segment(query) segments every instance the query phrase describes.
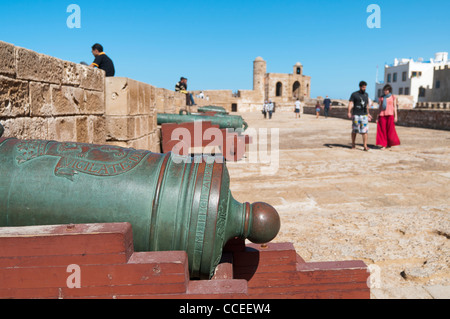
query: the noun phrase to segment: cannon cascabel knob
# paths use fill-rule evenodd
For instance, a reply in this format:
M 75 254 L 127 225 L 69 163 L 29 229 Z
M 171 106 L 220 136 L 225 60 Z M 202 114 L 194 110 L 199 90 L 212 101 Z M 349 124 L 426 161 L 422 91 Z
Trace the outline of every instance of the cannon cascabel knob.
M 280 229 L 280 218 L 276 210 L 270 205 L 266 203 L 260 202 L 256 202 L 251 205 L 252 211 L 252 216 L 249 227 L 247 238 L 254 243 L 260 244 L 267 243 L 273 240 L 277 235 Z

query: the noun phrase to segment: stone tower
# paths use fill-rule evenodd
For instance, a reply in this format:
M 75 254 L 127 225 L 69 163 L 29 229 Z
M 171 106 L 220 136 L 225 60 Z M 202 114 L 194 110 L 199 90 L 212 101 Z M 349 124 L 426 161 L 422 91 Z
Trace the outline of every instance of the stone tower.
M 264 61 L 262 57 L 258 57 L 254 60 L 253 77 L 253 90 L 259 93 L 264 94 L 265 90 L 265 86 L 266 66 L 266 61 Z
M 293 74 L 296 75 L 303 75 L 303 67 L 301 63 L 299 62 L 298 62 L 294 65 L 294 69 Z

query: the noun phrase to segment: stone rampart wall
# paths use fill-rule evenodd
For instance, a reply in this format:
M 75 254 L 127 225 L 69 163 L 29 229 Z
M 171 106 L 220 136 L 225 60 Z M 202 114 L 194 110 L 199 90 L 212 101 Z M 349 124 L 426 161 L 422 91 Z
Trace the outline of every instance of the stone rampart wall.
M 398 109 L 398 121 L 397 125 L 411 127 L 429 128 L 433 129 L 450 130 L 450 110 L 418 109 Z M 329 112 L 329 116 L 332 117 L 347 119 L 347 107 L 334 107 Z M 310 106 L 304 106 L 304 114 L 315 114 L 315 108 Z M 373 118 L 373 122 L 375 122 L 378 113 L 378 109 L 371 109 L 370 112 Z M 320 113 L 323 117 L 323 108 Z
M 4 136 L 16 137 L 20 139 L 40 139 L 101 144 L 111 144 L 148 150 L 159 152 L 159 134 L 156 122 L 156 112 L 169 113 L 176 113 L 186 105 L 186 95 L 126 78 L 106 78 L 104 71 L 42 54 L 0 41 L 0 122 L 5 128 Z

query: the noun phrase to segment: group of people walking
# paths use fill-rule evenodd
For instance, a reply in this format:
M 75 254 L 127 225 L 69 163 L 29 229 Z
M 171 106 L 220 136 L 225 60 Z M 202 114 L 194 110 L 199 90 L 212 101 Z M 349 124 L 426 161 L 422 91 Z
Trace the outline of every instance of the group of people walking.
M 327 95 L 322 104 L 324 110 L 324 114 L 325 118 L 328 118 L 329 112 L 331 108 L 331 103 L 332 105 L 331 99 Z M 317 119 L 319 118 L 321 109 L 321 105 L 319 101 L 317 101 L 315 108 L 316 113 L 316 117 Z
M 398 120 L 398 102 L 396 97 L 392 93 L 392 87 L 388 84 L 383 87 L 383 94 L 379 99 L 379 108 L 377 120 L 376 145 L 381 147 L 382 149 L 400 145 L 400 140 L 395 128 L 395 124 Z M 371 103 L 368 93 L 366 92 L 367 84 L 364 80 L 359 83 L 359 90 L 352 93 L 348 105 L 348 118 L 352 120 L 352 131 L 351 133 L 352 149 L 356 149 L 356 138 L 358 134 L 362 135 L 364 151 L 369 151 L 368 142 L 369 122 L 373 120 L 369 110 Z M 331 109 L 332 102 L 328 95 L 321 104 L 318 100 L 315 106 L 316 118 L 319 118 L 323 106 L 325 118 L 327 118 Z M 272 101 L 265 101 L 262 111 L 265 119 L 268 113 L 271 120 L 274 107 Z M 301 118 L 301 111 L 302 105 L 299 99 L 297 99 L 294 107 L 295 118 Z
M 398 115 L 397 110 L 398 106 L 396 97 L 392 93 L 392 88 L 389 84 L 384 86 L 383 90 L 384 94 L 379 98 L 379 110 L 377 122 L 376 145 L 386 148 L 394 146 L 400 145 L 400 141 L 395 128 L 395 124 L 398 120 Z M 352 120 L 352 149 L 355 149 L 355 143 L 357 134 L 361 134 L 363 139 L 364 151 L 368 151 L 369 149 L 367 143 L 368 139 L 369 123 L 372 119 L 372 116 L 369 111 L 369 97 L 366 91 L 367 85 L 366 81 L 361 81 L 359 85 L 359 91 L 353 92 L 349 100 L 348 111 L 348 118 Z
M 270 99 L 269 101 L 265 101 L 264 105 L 263 103 L 262 113 L 265 120 L 267 117 L 267 115 L 269 115 L 269 119 L 272 119 L 272 115 L 274 111 L 274 104 Z

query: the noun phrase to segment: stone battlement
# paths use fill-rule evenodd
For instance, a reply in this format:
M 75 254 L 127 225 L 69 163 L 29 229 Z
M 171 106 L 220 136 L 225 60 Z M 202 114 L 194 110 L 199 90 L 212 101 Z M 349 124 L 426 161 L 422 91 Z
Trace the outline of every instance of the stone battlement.
M 160 131 L 157 125 L 156 113 L 178 113 L 180 109 L 186 109 L 186 95 L 168 89 L 160 88 L 124 77 L 105 77 L 104 71 L 72 62 L 66 61 L 0 41 L 0 122 L 5 128 L 4 136 L 12 136 L 22 139 L 40 139 L 100 144 L 108 144 L 143 149 L 160 152 Z M 209 90 L 204 92 L 208 99 L 195 98 L 198 106 L 211 105 L 223 106 L 229 111 L 250 112 L 260 112 L 264 101 L 265 90 L 274 86 L 263 87 L 257 80 L 256 87 L 261 90 L 239 90 L 236 94 L 229 90 Z M 413 110 L 403 109 L 399 111 L 399 125 L 441 129 L 449 129 L 450 103 L 426 103 Z M 301 84 L 296 91 L 305 104 L 305 113 L 312 112 L 314 99 L 309 98 L 309 85 L 310 77 L 305 76 L 301 74 L 286 74 L 281 87 L 286 89 L 291 87 L 290 79 L 302 79 L 306 82 Z M 279 112 L 293 112 L 293 93 L 280 90 L 284 95 L 273 99 Z M 346 117 L 346 110 L 334 107 L 330 116 Z M 265 68 L 256 68 L 254 72 L 262 76 L 260 80 L 271 75 L 265 73 Z M 409 108 L 409 100 L 404 100 L 405 108 Z M 277 94 L 273 92 L 267 96 L 271 97 Z M 193 95 L 200 94 L 196 90 Z M 263 62 L 259 60 L 257 66 Z M 437 111 L 444 112 L 437 115 Z
M 100 144 L 112 144 L 121 146 L 146 149 L 159 152 L 159 139 L 155 112 L 166 112 L 175 113 L 186 104 L 185 95 L 126 78 L 105 78 L 104 71 L 42 54 L 0 41 L 0 121 L 5 128 L 4 136 L 12 136 L 23 139 L 44 139 L 62 141 L 71 141 Z
M 409 127 L 415 127 L 436 129 L 443 130 L 450 130 L 450 112 L 443 110 L 421 109 L 415 108 L 417 109 L 398 109 L 398 121 L 397 125 Z M 347 119 L 347 107 L 332 107 L 329 112 L 329 116 L 338 118 Z M 314 107 L 308 106 L 304 107 L 304 114 L 316 114 Z M 372 122 L 375 122 L 378 113 L 378 109 L 370 109 L 370 112 L 373 118 Z M 323 115 L 323 110 L 321 110 L 321 115 Z

